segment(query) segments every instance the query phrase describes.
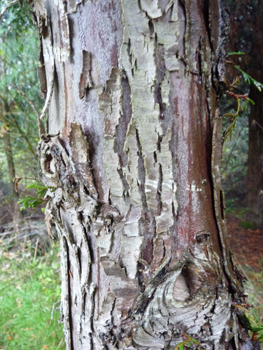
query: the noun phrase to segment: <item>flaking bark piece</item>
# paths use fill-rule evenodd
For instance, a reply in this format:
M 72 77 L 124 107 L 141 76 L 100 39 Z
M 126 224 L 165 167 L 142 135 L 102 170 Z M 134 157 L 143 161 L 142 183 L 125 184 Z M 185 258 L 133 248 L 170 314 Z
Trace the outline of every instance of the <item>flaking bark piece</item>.
M 82 72 L 80 77 L 79 86 L 79 97 L 82 99 L 85 95 L 88 89 L 90 89 L 92 86 L 93 85 L 91 75 L 91 53 L 84 50 L 82 54 L 83 54 L 83 67 Z
M 80 178 L 88 193 L 90 195 L 94 198 L 97 198 L 97 193 L 96 189 L 94 185 L 93 177 L 91 169 L 89 154 L 89 144 L 87 138 L 83 135 L 82 129 L 80 125 L 76 123 L 71 123 L 71 131 L 69 137 L 69 142 L 71 149 L 71 156 L 75 169 L 76 175 Z

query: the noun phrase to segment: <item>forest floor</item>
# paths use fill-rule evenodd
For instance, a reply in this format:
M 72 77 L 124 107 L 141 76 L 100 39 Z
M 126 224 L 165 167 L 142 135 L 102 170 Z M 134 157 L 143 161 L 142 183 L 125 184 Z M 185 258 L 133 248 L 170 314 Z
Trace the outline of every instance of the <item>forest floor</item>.
M 241 268 L 244 275 L 248 278 L 249 282 L 246 289 L 249 295 L 250 303 L 260 305 L 260 318 L 263 319 L 263 308 L 262 310 L 263 302 L 263 227 L 259 228 L 258 227 L 248 228 L 247 223 L 236 217 L 228 214 L 227 218 L 227 222 L 230 244 L 231 249 L 234 253 L 235 259 Z
M 248 228 L 242 227 L 242 222 L 240 219 L 233 216 L 227 216 L 227 222 L 230 244 L 231 248 L 233 251 L 237 261 L 242 267 L 247 266 L 254 270 L 256 272 L 262 271 L 263 267 L 263 228 Z

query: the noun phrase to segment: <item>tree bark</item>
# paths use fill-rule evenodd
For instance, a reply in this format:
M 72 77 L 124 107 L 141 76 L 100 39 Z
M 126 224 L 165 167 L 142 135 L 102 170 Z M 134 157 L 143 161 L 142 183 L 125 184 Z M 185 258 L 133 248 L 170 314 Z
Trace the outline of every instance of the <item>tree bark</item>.
M 61 272 L 62 278 L 61 317 L 63 321 L 67 349 L 172 349 L 185 339 L 185 334 L 197 340 L 205 349 L 253 349 L 243 322 L 242 309 L 234 306 L 244 301 L 241 277 L 233 263 L 227 242 L 220 168 L 222 144 L 218 100 L 221 89 L 224 85 L 224 45 L 226 37 L 225 16 L 219 1 L 122 0 L 74 1 L 33 0 L 32 4 L 40 34 L 41 86 L 45 87 L 49 109 L 46 132 L 39 145 L 40 176 L 44 184 L 56 189 L 48 192 L 49 200 L 46 210 L 46 219 L 50 228 L 51 220 L 55 223 L 61 245 Z

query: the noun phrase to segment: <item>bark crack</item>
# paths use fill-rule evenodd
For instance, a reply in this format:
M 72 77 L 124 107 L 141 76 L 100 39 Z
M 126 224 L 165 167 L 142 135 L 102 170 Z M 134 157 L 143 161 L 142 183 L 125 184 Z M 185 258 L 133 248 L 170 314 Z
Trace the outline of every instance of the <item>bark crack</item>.
M 138 152 L 137 151 L 138 157 L 138 178 L 137 182 L 138 184 L 139 190 L 141 197 L 142 207 L 144 211 L 148 211 L 148 207 L 147 202 L 145 190 L 145 184 L 146 174 L 144 160 L 142 146 L 140 141 L 139 132 L 137 128 L 136 131 L 136 137 Z
M 124 150 L 124 146 L 127 134 L 128 127 L 130 123 L 132 116 L 131 90 L 130 83 L 127 75 L 125 71 L 126 70 L 122 70 L 121 83 L 121 91 L 122 95 L 121 96 L 122 112 L 119 121 L 118 125 L 116 126 L 116 130 L 114 144 L 114 151 L 119 155 L 119 159 L 120 167 L 123 167 L 127 166 L 128 158 L 127 154 Z
M 161 215 L 162 209 L 162 187 L 163 177 L 162 170 L 162 166 L 163 165 L 159 164 L 159 176 L 157 190 L 156 198 L 157 200 L 157 215 Z

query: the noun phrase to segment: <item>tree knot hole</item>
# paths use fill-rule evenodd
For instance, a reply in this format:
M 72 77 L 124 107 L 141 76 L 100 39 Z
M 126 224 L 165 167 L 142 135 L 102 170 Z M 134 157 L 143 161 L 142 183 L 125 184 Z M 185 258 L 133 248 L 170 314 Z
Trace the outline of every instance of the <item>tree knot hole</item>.
M 188 300 L 193 297 L 202 286 L 202 277 L 200 273 L 200 269 L 197 264 L 190 262 L 184 266 L 181 272 L 177 278 L 174 284 L 173 291 L 173 296 L 175 300 L 180 302 L 184 302 Z
M 55 170 L 55 168 L 52 155 L 50 154 L 46 154 L 46 156 L 44 164 L 44 168 L 47 173 L 54 174 Z
M 197 243 L 201 244 L 202 243 L 208 242 L 209 241 L 211 236 L 210 232 L 206 231 L 200 231 L 196 233 L 196 239 Z

